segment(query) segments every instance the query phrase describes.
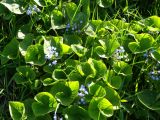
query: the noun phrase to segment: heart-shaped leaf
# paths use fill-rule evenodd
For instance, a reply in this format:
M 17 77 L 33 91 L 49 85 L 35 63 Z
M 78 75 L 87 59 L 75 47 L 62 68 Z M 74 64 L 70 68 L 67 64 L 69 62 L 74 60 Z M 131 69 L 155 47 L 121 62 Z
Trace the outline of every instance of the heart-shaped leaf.
M 112 105 L 107 99 L 99 97 L 94 97 L 96 98 L 93 98 L 90 102 L 88 110 L 90 117 L 94 120 L 105 120 L 107 116 L 108 117 L 109 117 L 113 115 L 113 107 Z
M 26 63 L 29 63 L 35 65 L 40 65 L 38 66 L 44 65 L 46 61 L 45 58 L 43 47 L 42 45 L 38 44 L 34 45 L 30 45 L 27 49 L 26 56 L 25 54 L 25 59 Z
M 41 92 L 37 94 L 34 98 L 36 101 L 37 102 L 33 102 L 32 105 L 32 109 L 36 117 L 37 116 L 41 116 L 46 114 L 55 110 L 57 106 L 57 102 L 55 98 L 54 99 L 53 95 L 47 92 Z
M 146 90 L 139 92 L 137 95 L 138 98 L 141 103 L 148 108 L 152 110 L 160 110 L 160 96 L 159 98 L 160 94 L 159 93 L 154 91 L 149 90 Z
M 53 10 L 51 16 L 51 23 L 52 29 L 62 29 L 66 27 L 64 19 L 64 17 L 61 11 L 55 10 Z
M 15 101 L 10 101 L 9 104 L 9 111 L 11 116 L 13 120 L 26 120 L 27 118 L 26 114 L 25 113 L 25 108 L 24 103 Z
M 17 69 L 16 67 L 17 73 L 14 74 L 13 78 L 16 82 L 18 84 L 22 84 L 28 82 L 33 82 L 34 78 L 35 80 L 36 75 L 32 68 L 31 68 L 28 66 L 19 66 Z
M 83 108 L 79 106 L 73 105 L 75 106 L 71 106 L 66 109 L 65 110 L 64 112 L 66 119 L 73 120 L 77 119 L 78 118 L 80 120 L 90 120 L 91 118 L 89 116 L 87 111 Z
M 16 38 L 13 38 L 4 48 L 2 53 L 0 54 L 2 54 L 1 57 L 1 64 L 3 64 L 7 63 L 9 59 L 16 59 L 18 54 L 18 49 L 19 43 Z

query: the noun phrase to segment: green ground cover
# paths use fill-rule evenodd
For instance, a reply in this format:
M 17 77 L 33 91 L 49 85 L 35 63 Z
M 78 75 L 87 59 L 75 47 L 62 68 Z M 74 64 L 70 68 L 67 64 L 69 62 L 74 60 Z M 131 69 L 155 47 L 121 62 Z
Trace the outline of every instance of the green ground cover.
M 160 119 L 160 28 L 160 0 L 154 0 L 151 1 L 147 0 L 58 0 L 1 0 L 0 3 L 0 90 L 0 120 L 78 120 L 104 120 L 108 119 L 113 120 L 156 120 Z

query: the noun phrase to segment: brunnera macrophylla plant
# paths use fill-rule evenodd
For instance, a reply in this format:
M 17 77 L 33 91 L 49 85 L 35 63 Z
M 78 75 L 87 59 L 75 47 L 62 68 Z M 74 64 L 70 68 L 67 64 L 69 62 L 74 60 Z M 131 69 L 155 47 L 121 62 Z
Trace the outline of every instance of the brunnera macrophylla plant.
M 160 69 L 160 47 L 159 49 L 160 41 L 160 23 L 159 25 L 160 18 L 157 16 L 152 16 L 143 20 L 135 21 L 128 23 L 122 20 L 116 19 L 107 20 L 103 21 L 99 19 L 90 19 L 90 0 L 80 0 L 76 3 L 72 2 L 67 2 L 52 0 L 43 1 L 33 0 L 28 3 L 24 0 L 23 4 L 18 0 L 16 1 L 1 1 L 0 3 L 6 7 L 12 14 L 20 14 L 29 17 L 29 21 L 28 23 L 19 27 L 17 31 L 17 35 L 10 40 L 1 53 L 1 65 L 21 58 L 22 62 L 17 66 L 16 71 L 12 78 L 17 84 L 27 88 L 30 92 L 35 91 L 32 96 L 28 96 L 28 98 L 9 102 L 9 108 L 10 114 L 13 120 L 39 120 L 43 119 L 52 120 L 60 120 L 64 119 L 71 120 L 76 120 L 77 118 L 81 120 L 105 120 L 115 114 L 113 113 L 125 108 L 123 101 L 127 102 L 127 98 L 123 97 L 122 93 L 123 89 L 132 79 L 136 78 L 136 83 L 138 87 L 138 81 L 143 80 L 150 83 L 150 88 L 146 88 L 145 90 L 136 88 L 135 93 L 138 100 L 146 107 L 152 110 L 160 110 L 159 94 L 160 76 L 159 67 Z M 96 3 L 99 7 L 106 8 L 113 4 L 113 0 L 96 0 Z M 136 76 L 133 70 L 134 67 L 141 71 Z M 46 27 L 47 30 L 40 30 L 39 26 L 41 22 L 41 26 Z M 48 35 L 48 31 L 55 32 Z

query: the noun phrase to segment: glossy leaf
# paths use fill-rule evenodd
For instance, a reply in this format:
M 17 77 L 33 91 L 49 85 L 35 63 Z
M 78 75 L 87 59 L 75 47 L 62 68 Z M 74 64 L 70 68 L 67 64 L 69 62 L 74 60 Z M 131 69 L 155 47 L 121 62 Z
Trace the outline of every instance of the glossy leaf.
M 159 93 L 154 91 L 149 90 L 145 90 L 140 92 L 137 94 L 137 96 L 138 98 L 141 103 L 148 108 L 152 110 L 160 110 L 160 99 L 159 101 L 160 97 L 159 99 Z
M 0 2 L 0 4 L 2 4 L 12 12 L 16 14 L 22 14 L 26 11 L 25 10 L 23 7 L 16 3 L 12 2 L 8 2 L 3 0 L 3 1 Z
M 71 45 L 72 50 L 80 57 L 84 56 L 87 51 L 88 50 L 84 47 L 80 45 Z
M 19 66 L 17 69 L 16 67 L 17 73 L 14 74 L 13 78 L 16 82 L 18 84 L 22 84 L 28 82 L 33 82 L 34 78 L 35 80 L 36 75 L 32 68 L 31 68 L 28 66 Z
M 44 51 L 43 50 L 43 46 L 39 44 L 35 44 L 37 45 L 30 45 L 27 49 L 26 56 L 25 54 L 25 59 L 26 63 L 29 63 L 35 65 L 40 65 L 38 66 L 44 65 L 46 61 L 45 58 Z
M 25 56 L 26 54 L 27 48 L 32 44 L 34 36 L 32 34 L 28 34 L 28 36 L 27 34 L 22 42 L 20 42 L 19 47 L 19 49 L 22 55 Z
M 62 29 L 66 27 L 65 23 L 64 22 L 64 17 L 61 11 L 55 10 L 54 9 L 51 15 L 51 23 L 52 29 Z
M 105 97 L 108 101 L 109 99 L 109 101 L 113 106 L 113 108 L 114 110 L 119 109 L 121 104 L 120 101 L 121 100 L 119 95 L 113 88 L 107 87 L 105 88 L 106 92 L 106 96 Z
M 113 115 L 113 107 L 112 105 L 107 99 L 99 97 L 94 97 L 96 98 L 93 98 L 90 102 L 88 110 L 90 117 L 94 120 L 105 120 L 107 116 L 108 117 L 109 117 Z
M 54 99 L 53 95 L 47 92 L 41 92 L 37 94 L 34 98 L 36 101 L 37 102 L 33 102 L 32 105 L 32 109 L 35 115 L 37 116 L 41 116 L 46 114 L 55 110 L 57 106 L 57 102 L 55 98 Z
M 25 113 L 25 108 L 24 103 L 15 101 L 10 101 L 9 104 L 9 111 L 11 116 L 13 120 L 26 120 L 27 118 L 26 114 Z
M 132 73 L 132 69 L 130 65 L 129 64 L 122 61 L 118 62 L 115 62 L 113 66 L 114 71 L 119 74 L 121 74 L 125 76 L 133 74 Z
M 89 116 L 87 111 L 83 108 L 79 106 L 74 105 L 72 106 L 71 106 L 66 109 L 65 109 L 64 113 L 65 113 L 64 117 L 65 115 L 66 119 L 71 120 L 79 119 L 80 120 L 90 120 L 91 118 Z
M 18 49 L 19 43 L 16 38 L 13 38 L 4 48 L 1 54 L 2 54 L 1 57 L 1 64 L 3 64 L 7 63 L 9 59 L 16 59 L 18 55 Z

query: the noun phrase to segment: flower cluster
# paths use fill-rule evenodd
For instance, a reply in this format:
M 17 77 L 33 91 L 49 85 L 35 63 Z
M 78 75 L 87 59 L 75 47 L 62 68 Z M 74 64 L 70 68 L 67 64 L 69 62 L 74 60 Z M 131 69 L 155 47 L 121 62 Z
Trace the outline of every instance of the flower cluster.
M 54 114 L 53 119 L 53 120 L 63 120 L 63 118 L 61 117 L 58 119 L 57 114 Z
M 45 55 L 45 59 L 48 60 L 52 60 L 53 56 L 54 58 L 58 57 L 59 54 L 58 53 L 56 50 L 57 50 L 56 47 L 50 46 L 47 48 L 48 54 Z M 52 61 L 50 64 L 49 62 L 49 66 L 56 65 L 57 64 L 57 60 Z
M 127 60 L 128 57 L 128 54 L 125 54 L 125 50 L 123 46 L 120 46 L 118 50 L 117 48 L 115 51 L 114 58 L 116 58 L 118 60 L 125 59 L 127 62 L 128 58 Z
M 149 72 L 149 75 L 152 80 L 160 80 L 160 70 L 156 71 L 153 71 Z
M 82 105 L 86 104 L 84 97 L 86 95 L 88 95 L 88 92 L 85 86 L 83 85 L 81 85 L 79 91 L 78 95 L 80 98 L 79 102 L 77 103 L 82 104 L 84 104 Z
M 80 29 L 83 22 L 81 19 L 80 21 L 77 25 L 77 23 L 74 23 L 72 26 L 69 22 L 66 26 L 66 32 L 70 32 L 68 31 L 80 33 L 82 31 Z
M 31 6 L 30 4 L 26 12 L 27 15 L 32 15 L 33 13 L 40 12 L 40 9 L 35 5 Z

